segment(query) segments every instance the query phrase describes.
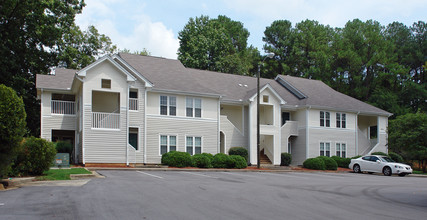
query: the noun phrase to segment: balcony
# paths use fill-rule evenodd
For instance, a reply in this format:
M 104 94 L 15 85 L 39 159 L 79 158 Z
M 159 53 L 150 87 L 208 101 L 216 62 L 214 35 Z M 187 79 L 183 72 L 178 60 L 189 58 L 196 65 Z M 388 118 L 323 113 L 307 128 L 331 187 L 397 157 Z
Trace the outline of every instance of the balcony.
M 51 100 L 51 113 L 54 114 L 71 115 L 75 115 L 75 102 L 73 101 Z
M 138 109 L 138 99 L 136 98 L 129 98 L 129 110 L 137 111 Z
M 92 128 L 98 128 L 115 129 L 119 129 L 120 127 L 120 113 L 110 113 L 96 112 L 92 112 Z

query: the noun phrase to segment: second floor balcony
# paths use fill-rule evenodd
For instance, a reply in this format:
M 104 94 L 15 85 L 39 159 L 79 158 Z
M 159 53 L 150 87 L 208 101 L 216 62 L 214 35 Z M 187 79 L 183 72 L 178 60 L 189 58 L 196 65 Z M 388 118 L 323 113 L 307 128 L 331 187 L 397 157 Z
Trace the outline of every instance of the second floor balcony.
M 51 113 L 54 114 L 71 115 L 75 115 L 75 102 L 73 101 L 54 100 L 53 100 L 51 102 Z

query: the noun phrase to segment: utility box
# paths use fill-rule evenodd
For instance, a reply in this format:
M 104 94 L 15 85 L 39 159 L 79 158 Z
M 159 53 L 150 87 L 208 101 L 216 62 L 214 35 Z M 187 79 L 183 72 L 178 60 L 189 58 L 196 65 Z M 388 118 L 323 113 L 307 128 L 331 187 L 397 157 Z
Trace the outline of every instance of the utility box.
M 70 166 L 69 161 L 69 153 L 57 153 L 53 162 L 53 166 L 56 167 L 61 168 L 65 167 L 68 168 Z

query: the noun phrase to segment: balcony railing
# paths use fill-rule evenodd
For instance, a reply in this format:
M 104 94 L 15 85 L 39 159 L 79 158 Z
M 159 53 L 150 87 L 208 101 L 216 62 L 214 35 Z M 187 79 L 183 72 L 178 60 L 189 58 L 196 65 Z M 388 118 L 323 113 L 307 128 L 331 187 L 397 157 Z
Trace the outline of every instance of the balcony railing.
M 119 129 L 120 125 L 120 114 L 118 113 L 109 113 L 93 112 L 92 115 L 92 128 L 100 128 L 115 129 Z
M 73 101 L 66 101 L 56 100 L 52 100 L 51 103 L 51 113 L 54 114 L 74 115 L 75 115 L 75 102 Z
M 138 99 L 136 98 L 129 98 L 129 110 L 133 110 L 137 111 L 138 109 Z

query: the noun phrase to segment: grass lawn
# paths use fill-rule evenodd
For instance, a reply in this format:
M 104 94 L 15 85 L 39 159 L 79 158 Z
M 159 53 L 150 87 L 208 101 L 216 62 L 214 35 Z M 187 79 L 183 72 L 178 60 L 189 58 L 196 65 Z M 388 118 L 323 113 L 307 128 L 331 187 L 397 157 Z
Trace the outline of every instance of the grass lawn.
M 69 169 L 50 169 L 49 171 L 45 171 L 42 176 L 37 177 L 37 180 L 70 180 L 70 174 L 91 174 L 91 172 L 83 168 L 73 168 Z
M 420 174 L 427 175 L 427 173 L 423 173 L 422 171 L 413 170 L 413 174 Z

